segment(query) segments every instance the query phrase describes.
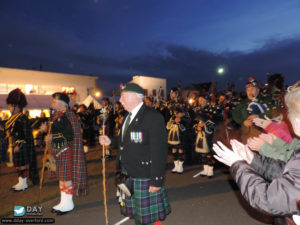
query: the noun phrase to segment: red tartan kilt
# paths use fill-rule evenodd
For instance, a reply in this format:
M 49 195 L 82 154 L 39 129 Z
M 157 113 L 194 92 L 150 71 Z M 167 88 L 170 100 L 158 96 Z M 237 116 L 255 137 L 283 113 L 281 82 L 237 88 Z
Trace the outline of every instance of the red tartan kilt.
M 73 163 L 72 154 L 72 150 L 69 146 L 68 148 L 69 149 L 65 151 L 58 156 L 56 160 L 56 175 L 60 181 L 72 181 L 72 177 L 73 177 L 72 173 Z

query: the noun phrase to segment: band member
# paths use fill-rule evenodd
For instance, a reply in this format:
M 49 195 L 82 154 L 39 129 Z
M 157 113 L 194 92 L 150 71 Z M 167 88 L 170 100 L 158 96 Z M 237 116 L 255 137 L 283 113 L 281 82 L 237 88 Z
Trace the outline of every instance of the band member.
M 17 170 L 19 175 L 19 182 L 11 188 L 16 191 L 22 191 L 28 188 L 28 184 L 27 181 L 28 177 L 31 178 L 33 184 L 39 184 L 39 178 L 37 169 L 36 164 L 36 157 L 31 127 L 29 122 L 28 117 L 22 114 L 23 108 L 27 105 L 27 101 L 25 95 L 17 88 L 10 92 L 6 100 L 9 110 L 12 115 L 6 123 L 5 128 L 8 140 L 9 140 L 9 154 L 11 152 L 12 160 L 10 156 L 10 163 L 14 162 L 13 163 Z
M 84 104 L 80 105 L 78 110 L 77 113 L 78 118 L 80 119 L 82 134 L 83 144 L 85 154 L 86 153 L 88 152 L 89 146 L 93 146 L 94 142 L 94 137 L 93 116 L 92 114 Z
M 243 143 L 247 143 L 247 138 L 257 136 L 262 132 L 256 128 L 253 124 L 253 119 L 258 117 L 262 118 L 266 115 L 272 117 L 270 109 L 271 107 L 271 99 L 267 98 L 263 98 L 260 94 L 260 90 L 258 82 L 254 78 L 250 77 L 248 82 L 246 83 L 246 87 L 247 99 L 243 100 L 235 109 L 233 112 L 233 120 L 237 123 L 242 126 L 242 134 L 241 138 Z
M 199 114 L 196 118 L 197 123 L 194 126 L 195 131 L 196 135 L 195 144 L 195 153 L 199 153 L 199 157 L 201 162 L 203 165 L 203 170 L 198 174 L 202 176 L 207 176 L 210 178 L 214 177 L 213 176 L 213 170 L 215 162 L 212 152 L 212 146 L 214 130 L 214 124 L 210 119 L 209 117 L 203 114 Z
M 167 214 L 170 213 L 170 207 L 164 183 L 164 175 L 166 166 L 167 154 L 167 136 L 165 128 L 163 116 L 154 109 L 145 106 L 143 102 L 144 90 L 138 85 L 134 83 L 128 83 L 122 90 L 120 100 L 125 109 L 129 112 L 125 119 L 117 142 L 119 147 L 117 159 L 117 170 L 121 169 L 123 174 L 128 176 L 125 187 L 132 187 L 131 191 L 126 195 L 124 202 L 121 203 L 121 211 L 125 216 L 134 217 L 136 224 L 161 224 L 160 220 L 164 220 Z M 106 136 L 100 136 L 99 140 L 102 145 L 109 145 L 112 141 Z
M 82 194 L 87 194 L 87 173 L 82 142 L 80 123 L 74 113 L 70 110 L 68 105 L 69 101 L 69 97 L 63 93 L 53 93 L 52 108 L 56 111 L 52 117 L 51 134 L 47 135 L 47 141 L 51 142 L 51 151 L 56 160 L 56 174 L 59 180 L 59 184 L 61 195 L 60 203 L 56 205 L 52 208 L 52 212 L 58 215 L 62 215 L 72 211 L 74 207 L 73 198 L 73 192 L 77 195 Z
M 184 117 L 185 113 L 183 109 L 179 107 L 178 107 L 174 109 L 174 114 L 167 124 L 167 130 L 169 130 L 168 138 L 168 142 L 172 149 L 172 153 L 174 161 L 174 167 L 172 170 L 173 173 L 183 173 L 184 151 L 183 152 L 184 146 L 184 133 L 186 130 L 186 122 L 183 117 Z
M 119 136 L 124 119 L 125 115 L 126 115 L 126 111 L 123 108 L 120 102 L 118 100 L 116 103 L 115 101 L 114 118 L 115 122 L 114 133 L 114 137 L 115 137 Z

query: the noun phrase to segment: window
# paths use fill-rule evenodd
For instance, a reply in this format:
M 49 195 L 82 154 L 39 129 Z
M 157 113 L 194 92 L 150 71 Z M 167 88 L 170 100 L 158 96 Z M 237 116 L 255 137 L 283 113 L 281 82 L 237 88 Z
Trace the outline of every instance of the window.
M 0 93 L 7 94 L 8 92 L 8 88 L 7 84 L 1 83 L 0 86 Z
M 156 96 L 156 89 L 153 89 L 152 94 L 154 96 Z
M 148 89 L 144 89 L 144 95 L 147 96 L 148 96 Z

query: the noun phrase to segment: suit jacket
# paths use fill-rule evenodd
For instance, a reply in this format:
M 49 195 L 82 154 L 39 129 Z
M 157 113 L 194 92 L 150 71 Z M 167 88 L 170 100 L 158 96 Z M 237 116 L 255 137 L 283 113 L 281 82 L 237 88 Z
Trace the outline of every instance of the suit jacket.
M 119 171 L 122 167 L 127 171 L 128 175 L 134 178 L 150 178 L 150 185 L 158 187 L 161 187 L 163 183 L 166 166 L 167 156 L 167 134 L 165 128 L 165 122 L 162 115 L 154 109 L 146 107 L 144 103 L 133 119 L 123 136 L 122 129 L 118 138 L 118 145 L 117 168 Z

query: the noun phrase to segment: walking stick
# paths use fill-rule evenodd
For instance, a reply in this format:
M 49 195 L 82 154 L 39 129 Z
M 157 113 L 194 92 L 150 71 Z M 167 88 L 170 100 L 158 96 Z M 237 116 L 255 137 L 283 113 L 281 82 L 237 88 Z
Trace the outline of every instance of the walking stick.
M 46 145 L 44 151 L 44 153 L 42 161 L 42 165 L 41 174 L 39 190 L 39 205 L 41 202 L 41 192 L 43 183 L 44 175 L 45 166 L 48 152 L 50 143 L 47 141 L 46 140 Z M 49 125 L 47 135 L 49 135 L 51 133 L 52 123 L 53 122 L 49 122 Z
M 109 223 L 108 220 L 107 209 L 107 205 L 106 188 L 106 180 L 105 163 L 105 145 L 102 145 L 102 171 L 103 183 L 102 181 L 103 187 L 104 204 L 105 213 L 105 217 L 106 225 L 110 224 Z M 105 135 L 105 129 L 106 115 L 103 115 L 103 120 L 102 131 L 102 135 Z

